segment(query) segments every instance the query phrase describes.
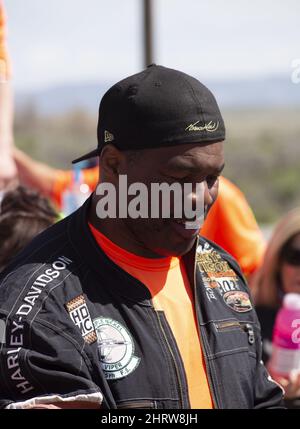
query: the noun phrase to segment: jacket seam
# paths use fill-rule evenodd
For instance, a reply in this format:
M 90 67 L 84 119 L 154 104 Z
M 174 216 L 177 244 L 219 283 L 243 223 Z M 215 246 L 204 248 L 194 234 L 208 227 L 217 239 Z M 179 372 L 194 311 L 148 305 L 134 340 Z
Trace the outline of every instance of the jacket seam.
M 67 334 L 58 330 L 56 326 L 47 321 L 37 319 L 36 318 L 35 323 L 41 326 L 43 326 L 51 330 L 57 334 L 65 338 L 65 340 L 72 344 L 76 350 L 80 355 L 86 364 L 92 374 L 92 365 L 88 356 L 85 351 L 85 345 L 83 341 L 83 347 L 72 337 L 71 337 Z M 30 345 L 31 347 L 31 342 Z
M 156 333 L 156 335 L 159 341 L 161 346 L 161 350 L 163 351 L 165 358 L 168 364 L 167 366 L 169 375 L 169 379 L 173 381 L 172 382 L 171 386 L 173 393 L 178 397 L 173 399 L 176 401 L 179 401 L 178 390 L 177 392 L 176 384 L 174 381 L 174 375 L 173 364 L 168 352 L 167 349 L 166 345 L 156 324 L 156 321 L 152 312 L 150 308 L 147 308 L 147 311 L 150 317 L 150 320 L 154 329 Z M 154 309 L 153 307 L 153 311 L 157 311 Z
M 223 351 L 208 355 L 207 357 L 211 360 L 212 360 L 219 357 L 225 356 L 232 355 L 240 353 L 249 353 L 249 351 L 248 347 L 239 347 L 241 348 L 237 348 Z
M 122 299 L 127 302 L 130 303 L 150 309 L 152 307 L 151 304 L 147 304 L 143 302 L 135 300 L 135 299 L 129 297 L 124 294 L 120 295 L 122 294 L 115 293 L 113 289 L 109 289 L 108 293 L 114 296 L 114 297 L 118 297 L 122 296 Z M 86 262 L 83 262 L 81 266 L 86 266 L 89 271 L 89 275 L 93 277 L 95 272 Z M 146 287 L 143 283 L 139 282 L 137 285 L 137 287 L 141 287 L 141 285 L 146 288 Z M 128 278 L 125 278 L 125 280 L 128 280 Z M 135 280 L 137 279 L 132 278 Z
M 206 352 L 207 361 L 207 365 L 210 367 L 206 369 L 211 371 L 211 375 L 212 389 L 214 389 L 214 392 L 210 392 L 213 397 L 213 393 L 215 393 L 216 404 L 218 408 L 221 408 L 219 398 L 220 400 L 219 388 L 217 374 L 214 364 L 214 363 L 207 351 L 210 351 L 210 346 L 206 336 L 206 331 L 203 329 L 199 328 L 200 334 L 203 341 L 204 349 L 206 349 L 201 352 L 204 353 Z M 199 310 L 201 311 L 201 309 L 199 306 Z

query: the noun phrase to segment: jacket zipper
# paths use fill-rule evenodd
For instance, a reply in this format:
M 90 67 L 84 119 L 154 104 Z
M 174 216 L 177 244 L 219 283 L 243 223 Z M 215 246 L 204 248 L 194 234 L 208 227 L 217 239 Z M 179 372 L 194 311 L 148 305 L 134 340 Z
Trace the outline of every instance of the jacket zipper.
M 157 317 L 160 328 L 163 334 L 168 348 L 174 364 L 176 372 L 177 379 L 179 390 L 180 402 L 182 410 L 184 407 L 184 401 L 182 395 L 182 385 L 181 383 L 179 370 L 177 365 L 176 360 L 171 347 L 167 338 L 167 336 L 163 327 L 161 323 L 160 318 L 158 312 L 154 310 Z
M 196 258 L 195 256 L 194 265 L 194 281 L 193 288 L 195 303 L 195 307 L 196 317 L 198 322 L 198 326 L 200 335 L 199 335 L 201 347 L 203 354 L 207 371 L 207 373 L 208 377 L 207 377 L 210 390 L 212 397 L 214 408 L 214 409 L 218 409 L 216 395 L 212 378 L 211 369 L 207 358 L 206 347 L 202 338 L 202 332 L 201 326 L 199 322 L 199 318 L 197 310 L 197 306 L 198 307 L 200 312 L 200 305 L 199 307 L 196 291 L 195 284 L 196 286 Z
M 226 321 L 222 322 L 215 322 L 214 324 L 217 330 L 219 331 L 223 331 L 227 329 L 229 329 L 235 327 L 241 328 L 240 323 L 237 321 Z
M 127 401 L 119 404 L 117 404 L 117 408 L 120 409 L 131 409 L 142 408 L 149 409 L 156 408 L 155 406 L 155 402 L 153 401 Z
M 254 330 L 253 326 L 249 323 L 241 323 L 241 326 L 243 330 L 247 333 L 248 337 L 248 341 L 250 345 L 253 345 L 255 341 L 255 337 Z
M 238 327 L 248 334 L 248 341 L 250 345 L 254 344 L 255 340 L 255 336 L 253 327 L 251 323 L 236 321 L 225 321 L 223 322 L 215 322 L 215 326 L 218 331 L 223 331 L 234 327 Z

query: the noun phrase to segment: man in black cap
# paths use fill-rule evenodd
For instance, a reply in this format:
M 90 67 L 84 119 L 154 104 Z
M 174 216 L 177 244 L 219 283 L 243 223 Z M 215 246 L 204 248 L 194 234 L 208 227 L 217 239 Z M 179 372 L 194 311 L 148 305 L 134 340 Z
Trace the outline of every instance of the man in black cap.
M 97 189 L 78 211 L 37 237 L 13 262 L 0 278 L 0 405 L 7 408 L 66 407 L 137 408 L 274 408 L 281 404 L 282 391 L 270 377 L 261 360 L 260 328 L 247 286 L 238 265 L 232 257 L 216 245 L 198 236 L 202 215 L 207 213 L 217 196 L 219 175 L 224 165 L 223 146 L 226 130 L 215 99 L 209 90 L 197 80 L 179 71 L 153 65 L 142 72 L 121 81 L 108 90 L 100 104 L 98 128 L 98 148 L 74 162 L 96 155 L 100 157 L 100 183 Z M 204 213 L 195 212 L 195 217 L 176 214 L 180 198 L 171 200 L 164 193 L 159 202 L 166 199 L 170 214 L 154 216 L 146 211 L 153 205 L 151 192 L 154 184 L 167 184 L 173 189 L 191 184 L 183 198 L 183 204 L 189 201 L 193 207 L 202 207 Z M 134 202 L 134 188 L 150 193 Z M 126 177 L 126 191 L 120 188 L 120 179 Z M 108 206 L 114 216 L 102 217 Z M 102 184 L 107 184 L 108 197 L 104 195 Z M 129 210 L 124 214 L 123 201 Z

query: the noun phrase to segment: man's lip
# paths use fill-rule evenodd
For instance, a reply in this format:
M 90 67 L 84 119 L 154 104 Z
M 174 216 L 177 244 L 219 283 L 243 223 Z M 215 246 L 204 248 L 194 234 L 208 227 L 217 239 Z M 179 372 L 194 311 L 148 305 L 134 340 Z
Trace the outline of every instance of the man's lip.
M 171 218 L 171 220 L 177 223 L 182 224 L 184 225 L 186 229 L 196 229 L 201 228 L 204 219 L 203 218 L 191 220 L 185 219 L 175 218 Z
M 193 229 L 188 229 L 186 228 L 184 223 L 180 223 L 175 220 L 171 220 L 170 223 L 173 229 L 180 235 L 184 238 L 187 239 L 191 239 L 197 236 L 199 232 L 200 228 L 201 225 L 199 223 L 199 228 Z

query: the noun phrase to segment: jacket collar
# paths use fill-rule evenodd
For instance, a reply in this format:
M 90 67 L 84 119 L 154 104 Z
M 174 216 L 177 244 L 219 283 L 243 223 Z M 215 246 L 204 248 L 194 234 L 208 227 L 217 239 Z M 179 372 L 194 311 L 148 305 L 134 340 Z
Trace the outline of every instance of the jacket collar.
M 143 284 L 123 270 L 107 257 L 99 246 L 90 230 L 88 223 L 88 212 L 91 202 L 91 196 L 80 208 L 69 217 L 68 230 L 68 236 L 71 243 L 80 260 L 83 260 L 97 276 L 99 280 L 99 288 L 106 286 L 111 292 L 128 300 L 136 302 L 147 306 L 151 306 L 151 296 L 149 291 Z
M 99 246 L 90 230 L 88 223 L 88 213 L 92 198 L 91 195 L 83 205 L 68 218 L 68 236 L 71 243 L 80 260 L 83 260 L 97 275 L 104 283 L 107 279 L 109 289 L 114 293 L 128 300 L 133 301 L 146 306 L 152 306 L 151 299 L 151 295 L 147 287 L 135 278 L 130 275 L 109 259 Z M 195 254 L 197 247 L 198 239 L 189 253 L 183 256 L 183 260 L 191 286 L 194 284 L 195 272 Z

